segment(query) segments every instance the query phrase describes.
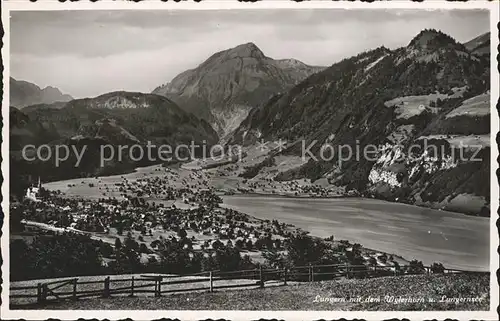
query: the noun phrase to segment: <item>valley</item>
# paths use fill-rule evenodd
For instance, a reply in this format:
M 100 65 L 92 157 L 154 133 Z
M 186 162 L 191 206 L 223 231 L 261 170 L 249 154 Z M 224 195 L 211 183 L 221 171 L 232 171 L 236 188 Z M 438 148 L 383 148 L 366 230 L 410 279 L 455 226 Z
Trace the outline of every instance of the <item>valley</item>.
M 468 48 L 440 31 L 425 29 L 413 38 L 407 46 L 395 49 L 381 47 L 347 58 L 328 67 L 311 66 L 294 59 L 271 59 L 252 42 L 215 53 L 195 68 L 185 71 L 149 93 L 114 91 L 96 97 L 10 108 L 11 210 L 20 231 L 11 235 L 16 247 L 36 251 L 66 242 L 67 233 L 79 235 L 92 274 L 171 271 L 175 273 L 252 268 L 259 266 L 279 267 L 311 263 L 344 263 L 385 267 L 411 274 L 423 264 L 468 270 L 489 271 L 490 161 L 490 124 L 489 58 L 479 37 Z M 172 147 L 194 144 L 220 148 L 215 155 L 201 148 L 183 153 L 187 160 L 174 159 L 160 162 L 137 152 L 103 161 L 102 148 L 145 147 L 151 143 Z M 80 166 L 74 166 L 74 156 L 60 166 L 40 160 L 28 162 L 22 157 L 26 144 L 56 150 L 59 143 L 86 150 Z M 37 177 L 41 177 L 43 197 L 27 200 L 24 194 Z M 40 262 L 19 254 L 16 261 L 34 267 Z M 46 272 L 53 278 L 66 274 L 49 265 Z M 319 250 L 300 252 L 303 244 Z M 235 147 L 241 152 L 235 155 L 225 153 Z M 360 152 L 372 148 L 371 159 Z M 21 280 L 37 269 L 16 276 Z M 325 149 L 333 152 L 325 157 Z
M 192 209 L 198 206 L 194 198 L 191 202 L 188 194 L 175 200 L 163 200 L 166 196 L 158 191 L 152 193 L 148 190 L 163 189 L 181 190 L 184 186 L 196 193 L 205 190 L 213 190 L 222 197 L 221 207 L 232 209 L 265 220 L 275 220 L 292 225 L 306 231 L 317 237 L 326 238 L 332 235 L 337 239 L 342 239 L 361 244 L 382 252 L 420 260 L 427 264 L 442 262 L 446 267 L 468 270 L 488 271 L 489 265 L 489 219 L 467 216 L 463 214 L 383 201 L 353 197 L 346 198 L 344 190 L 304 180 L 281 182 L 268 181 L 263 177 L 247 180 L 237 176 L 221 176 L 222 169 L 195 170 L 181 168 L 166 168 L 157 166 L 136 169 L 135 173 L 98 178 L 77 179 L 44 184 L 47 189 L 64 193 L 65 197 L 96 200 L 106 197 L 110 197 L 122 200 L 132 189 L 121 190 L 122 181 L 134 187 L 135 195 L 141 195 L 145 200 L 182 209 Z M 462 206 L 470 205 L 470 201 L 463 200 Z M 166 180 L 155 181 L 162 178 Z

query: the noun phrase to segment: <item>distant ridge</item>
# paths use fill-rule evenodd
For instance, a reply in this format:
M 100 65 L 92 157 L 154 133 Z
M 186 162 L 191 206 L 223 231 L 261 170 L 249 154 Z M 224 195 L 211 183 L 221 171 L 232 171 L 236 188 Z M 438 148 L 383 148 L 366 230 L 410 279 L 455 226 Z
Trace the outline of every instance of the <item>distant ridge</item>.
M 487 32 L 471 40 L 464 44 L 467 49 L 474 54 L 481 56 L 489 56 L 490 54 L 490 36 L 491 38 L 490 32 Z
M 57 87 L 48 86 L 42 89 L 37 85 L 27 81 L 17 80 L 11 77 L 10 78 L 10 105 L 16 107 L 21 108 L 32 105 L 39 104 L 51 104 L 57 102 L 66 102 L 73 99 L 71 95 L 63 94 Z

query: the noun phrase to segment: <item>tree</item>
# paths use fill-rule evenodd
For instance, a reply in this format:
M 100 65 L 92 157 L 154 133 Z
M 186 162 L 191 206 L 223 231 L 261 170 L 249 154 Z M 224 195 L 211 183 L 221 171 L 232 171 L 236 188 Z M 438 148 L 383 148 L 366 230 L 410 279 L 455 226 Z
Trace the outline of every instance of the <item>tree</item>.
M 401 272 L 401 268 L 398 262 L 397 261 L 393 261 L 394 268 L 396 276 L 397 274 L 398 276 Z
M 445 268 L 442 263 L 436 263 L 436 262 L 431 265 L 430 269 L 432 273 L 440 274 L 444 273 L 445 269 Z
M 133 239 L 131 233 L 129 232 L 122 245 L 120 241 L 115 241 L 115 243 L 120 242 L 120 246 L 115 246 L 115 260 L 110 264 L 111 270 L 118 274 L 138 272 L 141 268 L 139 248 L 139 244 Z
M 410 261 L 409 265 L 406 270 L 407 274 L 421 274 L 425 272 L 425 269 L 423 264 L 422 261 L 415 260 L 411 260 L 413 261 Z
M 191 267 L 190 250 L 184 248 L 184 243 L 174 240 L 164 242 L 164 248 L 160 251 L 161 261 L 161 270 L 166 273 L 186 273 Z
M 212 248 L 215 250 L 217 250 L 223 247 L 224 246 L 222 242 L 218 240 L 215 240 L 212 244 Z
M 294 236 L 290 237 L 289 241 L 286 247 L 288 254 L 288 258 L 293 265 L 297 266 L 301 266 L 311 264 L 315 264 L 320 261 L 324 254 L 326 249 L 325 244 L 321 240 L 315 239 L 305 234 L 301 234 Z
M 366 262 L 361 254 L 361 245 L 357 243 L 356 243 L 352 245 L 351 251 L 346 251 L 346 255 L 348 262 L 352 265 L 362 265 Z
M 139 252 L 142 253 L 149 253 L 149 249 L 147 247 L 145 243 L 141 243 L 139 248 Z
M 109 244 L 101 241 L 100 243 L 99 250 L 102 256 L 108 258 L 112 256 L 113 252 L 113 247 Z
M 31 250 L 27 243 L 22 239 L 17 239 L 10 242 L 10 276 L 12 280 L 24 280 L 28 279 L 33 278 L 32 263 Z
M 235 247 L 239 250 L 243 249 L 244 245 L 244 241 L 242 239 L 238 239 L 237 241 L 236 239 L 235 246 Z
M 201 265 L 201 269 L 204 271 L 209 271 L 216 270 L 217 268 L 217 264 L 215 259 L 215 255 L 211 253 L 209 253 L 208 256 L 202 258 Z
M 215 251 L 215 255 L 216 263 L 218 267 L 221 271 L 231 271 L 238 270 L 240 264 L 241 258 L 240 253 L 235 247 L 224 246 Z
M 151 272 L 156 273 L 160 272 L 160 264 L 156 257 L 154 256 L 150 256 L 148 259 L 148 263 L 146 264 L 145 269 L 147 272 Z
M 178 236 L 180 236 L 178 237 L 182 239 L 186 237 L 187 235 L 187 233 L 185 229 L 181 228 L 177 233 Z
M 281 269 L 285 267 L 286 266 L 288 261 L 286 256 L 281 253 L 277 251 L 273 250 L 274 251 L 264 251 L 262 254 L 266 261 L 266 264 L 272 267 L 273 268 Z
M 125 239 L 124 244 L 125 250 L 130 250 L 137 251 L 139 250 L 139 246 L 138 242 L 137 242 L 132 238 L 130 233 L 128 233 L 128 235 Z
M 30 246 L 19 242 L 13 243 L 14 251 L 11 255 L 11 264 L 16 264 L 16 268 L 11 270 L 13 279 L 22 275 L 23 278 L 50 278 L 70 276 L 89 275 L 94 275 L 103 273 L 98 242 L 91 240 L 90 237 L 82 235 L 63 234 L 61 235 L 55 235 L 50 238 L 35 238 Z
M 121 240 L 119 239 L 121 238 L 115 238 L 115 249 L 118 250 L 121 248 L 122 244 Z

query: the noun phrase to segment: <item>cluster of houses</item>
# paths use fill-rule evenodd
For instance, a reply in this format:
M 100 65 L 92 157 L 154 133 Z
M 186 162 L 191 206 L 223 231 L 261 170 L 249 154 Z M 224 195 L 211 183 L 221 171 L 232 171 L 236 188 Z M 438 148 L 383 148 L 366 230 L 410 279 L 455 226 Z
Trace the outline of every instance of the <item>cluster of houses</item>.
M 332 197 L 339 196 L 338 190 L 334 187 L 324 187 L 320 185 L 308 184 L 295 181 L 288 181 L 278 182 L 271 179 L 259 179 L 257 180 L 243 180 L 242 184 L 238 184 L 238 191 L 243 193 L 254 192 L 267 193 L 292 196 L 324 197 Z
M 99 187 L 109 191 L 118 191 L 120 197 L 126 198 L 135 197 L 141 197 L 150 199 L 165 200 L 181 200 L 186 203 L 205 203 L 210 201 L 213 189 L 210 185 L 208 180 L 200 173 L 194 171 L 187 177 L 181 178 L 179 174 L 167 168 L 167 173 L 162 176 L 155 176 L 139 178 L 135 180 L 129 180 L 123 176 L 121 182 L 116 182 L 113 187 Z
M 23 217 L 24 222 L 43 223 L 37 227 L 52 231 L 86 233 L 111 244 L 115 238 L 124 238 L 129 232 L 146 245 L 152 252 L 158 250 L 162 240 L 181 235 L 191 240 L 193 250 L 210 251 L 219 244 L 231 244 L 242 250 L 258 250 L 267 248 L 281 249 L 284 240 L 294 232 L 294 227 L 275 221 L 259 220 L 234 210 L 218 207 L 222 200 L 209 189 L 194 192 L 187 188 L 177 190 L 171 187 L 165 187 L 172 198 L 183 198 L 198 205 L 187 209 L 178 208 L 174 205 L 168 206 L 160 202 L 147 201 L 144 197 L 128 196 L 122 199 L 110 198 L 103 198 L 95 200 L 80 198 L 67 198 L 56 192 L 51 192 L 42 199 L 35 200 L 26 198 L 25 202 L 19 204 L 15 211 Z M 155 189 L 142 183 L 160 184 L 161 179 L 142 179 L 137 182 L 128 182 L 124 186 L 134 188 L 145 186 L 144 191 L 151 191 Z

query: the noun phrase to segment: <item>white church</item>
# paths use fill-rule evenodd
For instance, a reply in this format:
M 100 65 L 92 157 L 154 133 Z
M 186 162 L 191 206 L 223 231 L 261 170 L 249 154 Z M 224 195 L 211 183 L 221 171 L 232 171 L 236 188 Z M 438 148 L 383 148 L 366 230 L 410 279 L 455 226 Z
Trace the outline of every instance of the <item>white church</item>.
M 25 197 L 35 202 L 40 202 L 40 200 L 38 198 L 40 190 L 42 186 L 41 185 L 40 177 L 39 176 L 38 182 L 38 186 L 35 187 L 35 186 L 28 187 Z

